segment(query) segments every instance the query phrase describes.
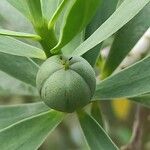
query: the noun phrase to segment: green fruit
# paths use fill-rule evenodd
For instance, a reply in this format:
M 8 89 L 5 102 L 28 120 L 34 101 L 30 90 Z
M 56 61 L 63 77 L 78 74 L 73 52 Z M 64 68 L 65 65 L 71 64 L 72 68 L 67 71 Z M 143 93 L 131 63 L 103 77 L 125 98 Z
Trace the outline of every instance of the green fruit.
M 36 81 L 38 90 L 39 90 L 42 100 L 51 108 L 59 111 L 68 112 L 72 112 L 78 109 L 83 107 L 90 102 L 95 90 L 96 84 L 95 74 L 93 69 L 87 61 L 81 57 L 73 56 L 75 57 L 68 57 L 56 55 L 51 57 L 44 62 L 40 68 L 38 72 Z

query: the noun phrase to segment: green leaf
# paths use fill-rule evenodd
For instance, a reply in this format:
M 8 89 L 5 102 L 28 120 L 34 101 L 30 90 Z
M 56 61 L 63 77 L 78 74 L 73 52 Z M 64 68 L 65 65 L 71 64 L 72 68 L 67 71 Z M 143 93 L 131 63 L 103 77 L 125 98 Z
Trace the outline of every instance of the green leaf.
M 41 1 L 39 0 L 23 0 L 26 1 L 27 4 L 29 8 L 31 15 L 32 18 L 31 19 L 32 23 L 36 26 L 41 26 L 42 25 L 44 20 L 43 17 L 41 5 Z
M 39 67 L 36 63 L 29 58 L 16 56 L 3 53 L 0 53 L 0 70 L 1 70 L 14 77 L 17 79 L 18 79 L 33 86 L 37 85 L 36 84 L 36 75 L 38 71 Z
M 0 29 L 0 35 L 12 36 L 13 37 L 26 38 L 36 40 L 38 41 L 41 40 L 41 37 L 37 35 L 33 34 L 25 33 L 21 32 L 17 32 L 3 29 Z
M 132 100 L 145 106 L 146 107 L 150 108 L 150 94 L 147 94 L 137 97 L 130 98 L 130 100 Z
M 0 15 L 0 24 L 1 22 L 0 27 L 4 26 L 6 22 L 7 22 L 5 17 L 1 14 Z
M 102 23 L 104 23 L 106 19 L 108 19 L 111 14 L 115 11 L 117 4 L 118 0 L 106 0 L 102 1 L 99 5 L 99 6 L 98 10 L 96 14 L 88 26 L 87 26 L 85 34 L 85 39 L 86 39 L 92 35 L 99 27 Z M 93 66 L 94 66 L 99 55 L 100 51 L 101 44 L 98 45 L 83 55 L 84 58 Z
M 15 96 L 13 95 L 17 96 L 15 95 L 19 96 L 17 95 L 21 96 L 19 95 L 24 96 L 38 96 L 38 94 L 37 89 L 33 87 L 18 80 L 12 77 L 1 71 L 0 72 L 0 96 Z
M 0 3 L 1 14 L 2 14 L 6 21 L 2 23 L 0 23 L 1 28 L 5 28 L 3 29 L 7 28 L 9 31 L 9 29 L 15 31 L 19 31 L 17 32 L 22 31 L 20 32 L 24 31 L 22 32 L 26 31 L 26 33 L 34 33 L 33 30 L 32 24 L 19 12 L 6 1 L 8 0 L 1 0 Z
M 22 120 L 0 131 L 0 141 L 1 149 L 4 150 L 10 150 L 8 149 L 17 150 L 34 150 L 38 149 L 50 132 L 52 132 L 55 127 L 61 122 L 64 116 L 62 113 L 54 111 L 50 110 L 52 111 L 45 112 L 35 116 Z
M 150 68 L 149 70 L 150 62 L 150 56 L 148 56 L 148 57 L 125 69 L 107 78 L 98 84 L 96 90 L 95 94 L 93 99 L 97 100 L 98 99 L 111 99 L 125 97 L 136 97 L 146 93 L 150 92 Z
M 60 4 L 56 10 L 54 14 L 49 22 L 48 27 L 50 29 L 54 28 L 54 26 L 56 23 L 59 17 L 62 13 L 62 11 L 63 11 L 65 7 L 68 2 L 68 0 L 63 0 Z
M 83 112 L 78 113 L 78 115 L 80 123 L 81 126 L 83 131 L 88 144 L 91 150 L 119 150 L 109 137 L 102 127 L 90 116 L 86 113 L 82 111 Z
M 79 33 L 73 40 L 72 40 L 65 46 L 62 48 L 62 53 L 65 55 L 71 55 L 74 50 L 84 41 L 84 32 Z
M 51 51 L 51 52 L 56 53 L 64 46 L 73 39 L 76 35 L 82 31 L 92 18 L 94 15 L 95 14 L 100 2 L 100 0 L 94 0 L 96 1 L 90 0 L 71 0 L 73 1 L 68 1 L 65 15 L 63 16 L 65 16 L 63 20 L 64 20 L 62 27 L 61 33 L 58 44 Z
M 93 102 L 91 108 L 91 115 L 103 128 L 103 121 L 102 114 L 100 109 L 99 102 Z
M 126 56 L 129 52 L 135 45 L 141 37 L 146 31 L 149 28 L 150 24 L 150 2 L 148 5 L 144 7 L 142 11 L 134 18 L 129 22 L 122 28 L 118 31 L 115 37 L 115 39 L 112 46 L 109 54 L 107 58 L 106 62 L 104 66 L 103 73 L 104 78 L 110 75 L 118 66 Z
M 30 11 L 26 0 L 7 0 L 10 4 L 18 10 L 26 17 L 27 17 L 30 21 L 32 17 Z
M 43 50 L 40 49 L 29 45 L 13 38 L 4 36 L 0 36 L 0 52 L 1 52 L 14 55 L 27 57 L 38 58 L 42 59 L 46 59 L 46 56 Z
M 18 10 L 27 18 L 35 25 L 41 25 L 42 22 L 43 24 L 42 20 L 43 22 L 43 17 L 42 12 L 40 0 L 7 0 L 8 2 Z
M 27 118 L 40 114 L 40 113 L 48 111 L 50 108 L 47 106 L 42 102 L 37 102 L 39 103 L 25 104 L 16 105 L 8 106 L 0 106 L 0 130 L 9 126 L 17 122 L 26 118 Z
M 73 55 L 82 55 L 100 43 L 109 37 L 117 31 L 133 18 L 136 15 L 142 10 L 144 6 L 150 2 L 150 0 L 141 0 L 143 1 L 135 0 L 125 0 L 117 10 L 97 29 L 91 36 L 76 49 L 73 53 Z
M 54 13 L 57 8 L 59 1 L 60 0 L 41 0 L 41 4 L 43 15 L 48 21 L 50 20 Z

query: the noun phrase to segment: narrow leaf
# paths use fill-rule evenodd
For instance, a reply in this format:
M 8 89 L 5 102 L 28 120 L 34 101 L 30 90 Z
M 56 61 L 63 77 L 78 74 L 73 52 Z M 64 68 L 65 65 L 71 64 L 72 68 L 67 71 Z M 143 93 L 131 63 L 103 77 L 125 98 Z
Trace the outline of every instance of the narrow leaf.
M 65 55 L 71 55 L 74 50 L 84 41 L 84 32 L 79 33 L 73 40 L 72 40 L 65 46 L 62 48 L 62 53 Z
M 63 10 L 65 6 L 68 2 L 68 0 L 63 0 L 57 8 L 54 14 L 49 22 L 49 26 L 48 24 L 49 29 L 54 28 L 54 24 L 55 25 L 57 20 L 62 13 Z
M 73 53 L 73 55 L 82 55 L 100 43 L 109 37 L 117 31 L 133 18 L 136 15 L 142 10 L 145 5 L 149 3 L 150 0 L 141 0 L 143 1 L 135 0 L 125 0 L 117 10 L 97 29 L 91 36 L 76 49 Z
M 142 36 L 146 31 L 149 28 L 150 24 L 150 2 L 148 5 L 144 7 L 142 11 L 134 18 L 129 22 L 122 28 L 116 33 L 115 39 L 112 46 L 109 54 L 107 58 L 106 62 L 104 66 L 103 72 L 103 76 L 106 77 L 110 75 L 118 66 L 126 56 L 129 52 L 135 45 Z
M 86 113 L 84 112 L 80 112 L 78 115 L 81 127 L 82 127 L 85 137 L 89 146 L 91 150 L 119 150 L 109 137 L 102 127 L 90 116 Z
M 18 10 L 27 18 L 35 25 L 41 25 L 42 22 L 43 24 L 42 20 L 43 22 L 43 17 L 42 13 L 41 4 L 40 0 L 7 0 L 8 2 Z
M 57 53 L 57 51 L 58 51 L 70 41 L 79 33 L 82 31 L 92 18 L 94 15 L 95 14 L 100 2 L 100 0 L 74 0 L 72 1 L 68 1 L 67 5 L 68 5 L 65 16 L 63 20 L 64 20 L 63 25 L 61 32 L 61 33 L 58 44 L 56 46 L 52 51 L 53 53 Z
M 138 103 L 140 103 L 140 104 L 145 106 L 146 107 L 150 108 L 150 94 L 147 94 L 137 97 L 130 98 L 130 100 L 132 100 Z
M 31 18 L 32 23 L 36 26 L 41 26 L 39 25 L 43 24 L 43 17 L 41 5 L 41 1 L 39 0 L 23 0 L 26 1 L 30 11 L 32 19 Z
M 47 106 L 42 102 L 37 102 L 39 103 L 25 104 L 16 105 L 8 106 L 0 106 L 0 130 L 9 126 L 17 122 L 26 118 L 40 114 L 40 113 L 48 111 L 50 108 Z
M 150 68 L 149 70 L 150 62 L 150 56 L 147 57 L 132 66 L 121 71 L 120 72 L 109 77 L 104 80 L 97 85 L 96 91 L 93 99 L 111 99 L 123 97 L 136 97 L 146 93 L 150 92 Z
M 53 15 L 58 5 L 59 1 L 60 0 L 41 0 L 41 4 L 43 16 L 49 21 Z
M 18 79 L 33 86 L 37 85 L 36 84 L 36 75 L 38 71 L 39 67 L 37 64 L 30 59 L 29 58 L 17 56 L 5 54 L 6 53 L 0 53 L 0 70 L 1 70 L 14 77 L 17 79 Z
M 93 102 L 91 108 L 91 115 L 103 128 L 103 121 L 102 114 L 100 109 L 99 102 Z
M 54 111 L 47 111 L 49 112 L 42 113 L 33 117 L 28 118 L 23 120 L 4 129 L 0 131 L 0 141 L 1 149 L 6 150 L 12 149 L 15 150 L 35 150 L 39 148 L 39 147 L 43 142 L 49 133 L 50 132 L 61 122 L 64 116 L 62 113 Z
M 41 41 L 41 37 L 37 35 L 33 34 L 25 33 L 21 32 L 17 32 L 3 29 L 0 29 L 0 35 L 4 35 L 9 36 L 23 38 L 27 38 L 39 41 L 40 39 Z
M 27 57 L 38 58 L 42 59 L 46 59 L 46 56 L 43 50 L 40 49 L 29 45 L 13 38 L 4 36 L 0 36 L 0 52 L 1 52 L 14 55 Z
M 36 88 L 29 85 L 12 77 L 1 71 L 0 72 L 0 96 L 38 96 L 38 93 Z
M 26 0 L 7 0 L 11 5 L 21 12 L 24 16 L 30 20 L 31 20 L 32 16 L 31 18 L 31 14 Z
M 96 14 L 90 23 L 87 27 L 85 33 L 85 39 L 86 39 L 92 35 L 99 27 L 100 25 L 106 21 L 115 10 L 117 5 L 118 0 L 103 0 L 99 5 L 99 7 Z M 98 45 L 83 55 L 84 58 L 93 66 L 95 65 L 96 61 L 99 56 L 101 44 Z

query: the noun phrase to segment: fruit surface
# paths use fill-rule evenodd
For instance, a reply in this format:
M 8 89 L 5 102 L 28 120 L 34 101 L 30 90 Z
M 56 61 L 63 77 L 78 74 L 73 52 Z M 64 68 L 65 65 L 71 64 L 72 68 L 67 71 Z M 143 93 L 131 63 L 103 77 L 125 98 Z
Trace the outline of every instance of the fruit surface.
M 89 103 L 94 93 L 96 84 L 95 74 L 93 69 L 87 61 L 81 57 L 76 56 L 72 57 L 60 56 L 61 55 L 56 55 L 47 59 L 41 66 L 38 72 L 36 81 L 38 90 L 39 90 L 42 100 L 51 108 L 56 110 L 70 113 L 74 111 L 83 107 Z

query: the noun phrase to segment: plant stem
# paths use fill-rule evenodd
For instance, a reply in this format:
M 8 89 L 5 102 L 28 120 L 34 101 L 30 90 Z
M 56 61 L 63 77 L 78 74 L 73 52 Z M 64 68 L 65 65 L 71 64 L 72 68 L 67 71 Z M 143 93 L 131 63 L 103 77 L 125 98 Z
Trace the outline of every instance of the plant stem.
M 44 50 L 47 57 L 50 58 L 48 57 L 52 56 L 52 53 L 50 51 L 57 43 L 57 39 L 53 28 L 49 30 L 48 28 L 48 24 L 47 21 L 44 20 L 42 24 L 43 25 L 38 26 L 34 26 L 35 30 L 37 33 L 37 34 L 41 36 L 41 40 L 40 43 Z
M 133 131 L 131 139 L 129 143 L 121 148 L 121 150 L 141 150 L 142 148 L 142 143 L 144 142 L 142 142 L 144 130 L 144 127 L 146 123 L 148 116 L 149 113 L 148 113 L 144 107 L 139 106 L 138 105 L 137 110 L 134 123 L 133 126 Z

